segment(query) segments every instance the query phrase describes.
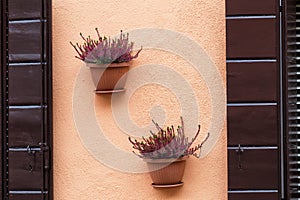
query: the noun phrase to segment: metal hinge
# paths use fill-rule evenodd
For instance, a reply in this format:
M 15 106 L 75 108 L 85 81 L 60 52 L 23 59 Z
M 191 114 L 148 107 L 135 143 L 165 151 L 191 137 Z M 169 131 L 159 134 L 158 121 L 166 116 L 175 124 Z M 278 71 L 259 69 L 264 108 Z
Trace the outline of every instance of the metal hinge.
M 40 142 L 39 144 L 41 151 L 48 151 L 49 149 L 48 145 L 46 144 L 48 143 L 42 143 Z
M 281 4 L 279 7 L 279 12 L 282 13 L 283 11 L 283 6 Z
M 239 143 L 238 147 L 239 148 L 235 150 L 238 156 L 238 167 L 241 171 L 243 168 L 241 158 L 241 156 L 244 151 L 244 150 Z
M 39 144 L 41 151 L 42 153 L 43 151 L 44 159 L 44 169 L 48 169 L 47 170 L 50 168 L 50 164 L 48 163 L 50 163 L 49 159 L 50 161 L 49 150 L 49 145 L 48 147 L 47 143 L 44 143 L 40 142 Z
M 286 0 L 280 0 L 278 1 L 279 7 L 279 12 L 282 13 L 283 11 L 283 5 L 286 3 L 284 1 Z

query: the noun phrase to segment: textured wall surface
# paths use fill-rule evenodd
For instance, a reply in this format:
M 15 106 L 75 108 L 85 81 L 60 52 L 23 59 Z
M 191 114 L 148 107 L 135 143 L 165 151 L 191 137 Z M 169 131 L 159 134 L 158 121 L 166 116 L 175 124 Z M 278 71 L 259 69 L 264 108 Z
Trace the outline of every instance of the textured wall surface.
M 94 34 L 94 28 L 98 27 L 104 35 L 117 35 L 121 29 L 125 31 L 141 28 L 162 28 L 179 32 L 191 38 L 201 45 L 221 73 L 223 84 L 225 85 L 225 0 L 194 0 L 190 1 L 180 0 L 156 0 L 148 1 L 126 0 L 104 0 L 100 1 L 92 0 L 53 0 L 53 45 L 54 99 L 54 194 L 56 200 L 125 199 L 188 199 L 223 200 L 227 199 L 227 159 L 225 122 L 221 136 L 212 151 L 202 159 L 190 158 L 187 163 L 183 187 L 170 189 L 154 189 L 151 185 L 151 179 L 147 173 L 138 174 L 121 172 L 107 167 L 96 160 L 83 145 L 77 132 L 72 110 L 73 102 L 81 100 L 73 98 L 74 89 L 80 69 L 85 64 L 74 58 L 75 54 L 68 41 L 80 41 L 79 33 L 83 31 L 84 35 Z M 190 84 L 194 91 L 200 111 L 199 122 L 202 126 L 202 137 L 208 130 L 212 111 L 209 91 L 202 77 L 182 57 L 160 50 L 144 49 L 137 60 L 133 62 L 132 69 L 149 64 L 159 64 L 168 66 L 178 73 Z M 141 127 L 148 125 L 152 117 L 149 112 L 153 106 L 160 105 L 166 112 L 166 125 L 178 125 L 181 112 L 180 98 L 168 88 L 153 84 L 149 84 L 136 90 L 131 97 L 128 105 L 130 116 L 135 123 Z M 118 127 L 113 119 L 110 96 L 95 96 L 94 105 L 98 123 L 104 131 L 106 139 L 122 150 L 130 152 L 132 146 L 128 143 L 127 136 Z M 135 81 L 136 77 L 129 76 L 127 82 Z M 188 106 L 190 102 L 181 102 Z M 191 111 L 195 108 L 187 106 Z

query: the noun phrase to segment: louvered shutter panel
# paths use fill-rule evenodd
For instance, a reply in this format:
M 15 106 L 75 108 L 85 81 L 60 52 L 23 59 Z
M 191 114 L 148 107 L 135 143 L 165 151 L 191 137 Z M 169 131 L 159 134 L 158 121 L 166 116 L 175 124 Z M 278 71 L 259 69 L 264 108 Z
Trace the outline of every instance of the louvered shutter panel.
M 286 58 L 287 82 L 287 88 L 288 86 L 287 95 L 287 126 L 287 143 L 286 147 L 287 151 L 287 177 L 288 199 L 295 200 L 300 200 L 300 153 L 299 151 L 300 147 L 300 69 L 300 5 L 300 1 L 290 0 L 286 2 L 286 21 L 285 25 L 286 43 Z
M 281 31 L 280 27 L 281 17 L 281 8 L 280 1 L 276 0 L 226 0 L 227 41 L 227 99 L 228 145 L 228 200 L 276 200 L 281 198 L 284 192 L 281 181 L 282 170 L 281 165 L 281 137 L 282 133 L 281 126 L 281 109 L 282 97 L 280 92 L 281 80 L 281 58 L 280 45 Z
M 4 55 L 2 54 L 3 42 L 3 31 L 2 14 L 3 14 L 1 10 L 2 10 L 2 3 L 0 3 L 0 24 L 2 28 L 0 30 L 0 55 Z M 4 197 L 3 196 L 3 182 L 2 184 L 3 177 L 2 179 L 3 175 L 2 167 L 3 165 L 3 160 L 1 157 L 0 164 L 0 198 Z M 3 132 L 2 119 L 1 117 L 0 124 L 0 154 L 2 158 L 3 152 L 3 140 L 2 142 Z M 3 100 L 2 85 L 3 85 L 2 83 L 3 79 L 1 78 L 0 83 L 0 95 L 1 99 L 0 112 L 0 118 L 2 115 L 3 104 Z M 1 66 L 0 73 L 0 77 L 4 77 L 3 76 L 3 69 L 2 65 L 3 61 L 3 56 L 1 56 L 0 59 L 0 68 Z
M 1 134 L 2 138 L 0 150 L 2 154 L 1 159 L 1 200 L 49 200 L 53 199 L 52 192 L 52 171 L 51 162 L 52 136 L 52 80 L 51 35 L 51 0 L 1 0 L 1 7 L 1 84 L 2 88 L 1 99 L 1 112 L 2 124 Z

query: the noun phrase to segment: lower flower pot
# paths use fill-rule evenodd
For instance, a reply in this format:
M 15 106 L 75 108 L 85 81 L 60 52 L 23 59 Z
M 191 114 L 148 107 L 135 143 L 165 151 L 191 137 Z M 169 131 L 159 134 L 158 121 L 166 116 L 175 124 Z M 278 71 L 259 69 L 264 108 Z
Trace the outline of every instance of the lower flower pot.
M 150 175 L 152 179 L 153 183 L 153 187 L 175 187 L 183 185 L 182 179 L 184 174 L 185 166 L 187 157 L 183 157 L 176 160 L 172 159 L 145 159 L 145 162 L 147 162 L 147 165 L 150 172 Z
M 112 63 L 108 65 L 100 64 L 92 64 L 90 63 L 86 66 L 90 67 L 93 80 L 96 87 L 95 93 L 108 93 L 121 92 L 125 91 L 125 86 L 124 88 L 127 78 L 127 73 L 129 70 L 129 66 L 130 66 L 129 62 L 125 62 L 121 63 Z

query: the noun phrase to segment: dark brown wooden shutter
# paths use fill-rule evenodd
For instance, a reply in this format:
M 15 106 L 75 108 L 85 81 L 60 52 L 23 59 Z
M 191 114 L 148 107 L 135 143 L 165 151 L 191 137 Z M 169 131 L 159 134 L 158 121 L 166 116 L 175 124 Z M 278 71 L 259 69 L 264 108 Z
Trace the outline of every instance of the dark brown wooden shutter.
M 229 200 L 276 200 L 284 197 L 284 191 L 281 177 L 285 175 L 281 165 L 283 160 L 282 155 L 282 147 L 281 143 L 283 135 L 282 125 L 283 119 L 283 97 L 281 88 L 282 84 L 281 31 L 281 20 L 282 16 L 280 0 L 226 0 L 227 38 L 227 62 L 228 130 L 228 184 Z
M 1 52 L 2 56 L 1 61 L 1 93 L 2 99 L 1 108 L 2 124 L 1 134 L 2 138 L 1 147 L 2 158 L 1 189 L 2 187 L 1 195 L 2 199 L 17 200 L 52 200 L 52 173 L 51 160 L 52 138 L 52 84 L 51 31 L 51 0 L 28 0 L 24 1 L 14 0 L 3 0 L 1 3 L 1 34 Z
M 2 124 L 3 118 L 4 100 L 4 96 L 2 91 L 4 90 L 3 87 L 3 82 L 4 82 L 3 78 L 1 78 L 0 85 L 0 94 L 1 98 L 0 113 L 1 118 L 0 123 L 0 128 L 1 126 L 0 133 L 0 153 L 1 157 L 0 164 L 0 194 L 1 200 L 3 197 L 3 189 L 4 191 L 3 184 L 3 159 L 4 155 L 3 150 L 3 139 L 5 130 Z M 3 42 L 5 41 L 3 37 L 4 30 L 5 30 L 3 22 L 3 16 L 4 14 L 2 10 L 3 6 L 3 3 L 0 3 L 0 18 L 1 16 L 0 23 L 1 27 L 0 36 L 0 56 L 1 54 L 0 60 L 1 68 L 0 73 L 0 77 L 3 77 L 3 71 L 5 74 L 5 71 L 3 65 L 3 56 L 3 49 L 4 47 Z
M 286 80 L 285 78 L 286 87 L 287 89 L 285 93 L 286 97 L 286 119 L 287 125 L 285 129 L 287 133 L 286 142 L 286 160 L 287 168 L 286 172 L 287 176 L 286 186 L 288 191 L 287 198 L 293 200 L 300 199 L 300 172 L 299 168 L 300 164 L 300 157 L 299 153 L 300 145 L 300 80 L 300 35 L 300 2 L 295 0 L 286 1 L 285 14 L 284 33 L 285 39 L 284 44 L 284 54 L 286 69 L 285 74 Z

